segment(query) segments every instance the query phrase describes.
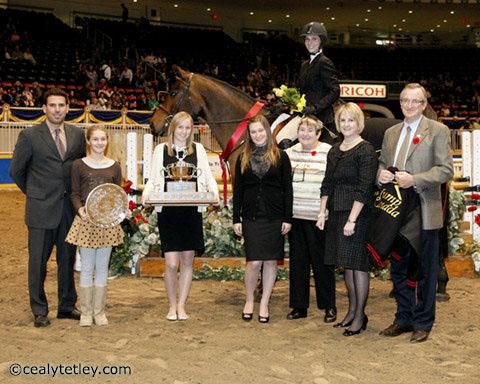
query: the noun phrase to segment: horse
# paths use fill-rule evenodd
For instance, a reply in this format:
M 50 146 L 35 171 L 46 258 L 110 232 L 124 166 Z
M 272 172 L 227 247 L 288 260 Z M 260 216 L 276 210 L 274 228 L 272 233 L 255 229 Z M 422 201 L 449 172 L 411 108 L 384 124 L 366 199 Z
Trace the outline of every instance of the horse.
M 154 135 L 164 135 L 174 114 L 180 111 L 184 111 L 195 117 L 201 117 L 208 123 L 214 136 L 224 151 L 234 131 L 250 110 L 255 105 L 256 100 L 237 88 L 223 81 L 204 75 L 188 72 L 176 67 L 176 80 L 162 103 L 155 111 L 150 121 L 150 126 Z M 259 112 L 265 114 L 264 110 Z

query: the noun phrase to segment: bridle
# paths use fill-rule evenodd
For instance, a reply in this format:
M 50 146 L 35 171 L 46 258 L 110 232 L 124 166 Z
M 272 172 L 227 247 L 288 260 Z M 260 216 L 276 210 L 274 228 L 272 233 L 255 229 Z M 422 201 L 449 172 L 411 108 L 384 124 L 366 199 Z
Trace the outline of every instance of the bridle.
M 177 100 L 172 110 L 168 110 L 159 103 L 158 108 L 164 111 L 167 115 L 164 123 L 160 129 L 158 135 L 161 136 L 167 131 L 173 117 L 180 109 L 180 107 L 187 96 L 190 103 L 191 109 L 193 114 L 194 110 L 190 95 L 189 94 L 190 89 L 191 81 L 193 77 L 194 73 L 190 73 L 188 80 L 186 81 L 179 77 L 177 77 L 177 80 L 183 83 L 185 86 L 181 92 L 180 96 Z
M 177 76 L 176 79 L 185 85 L 180 96 L 173 107 L 173 109 L 169 110 L 160 104 L 156 107 L 163 111 L 167 114 L 167 116 L 164 123 L 158 132 L 158 136 L 162 136 L 167 130 L 174 115 L 179 111 L 184 100 L 188 95 L 188 100 L 190 104 L 192 118 L 195 114 L 194 111 L 194 107 L 189 93 L 192 79 L 194 75 L 193 71 L 189 76 L 188 80 L 186 81 L 181 78 Z M 194 121 L 194 124 L 200 123 L 203 124 L 223 124 L 240 123 L 246 120 L 248 120 L 251 118 L 242 118 L 238 119 L 219 121 L 202 121 L 200 122 Z M 151 123 L 152 132 L 154 130 L 153 123 Z

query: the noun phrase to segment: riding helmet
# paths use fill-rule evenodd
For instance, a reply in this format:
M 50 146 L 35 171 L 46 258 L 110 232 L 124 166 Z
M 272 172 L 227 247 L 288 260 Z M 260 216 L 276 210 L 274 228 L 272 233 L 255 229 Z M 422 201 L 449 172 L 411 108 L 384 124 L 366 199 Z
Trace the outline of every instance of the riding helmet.
M 301 36 L 304 37 L 308 35 L 317 35 L 324 41 L 328 40 L 327 39 L 327 31 L 323 24 L 318 22 L 310 22 L 304 26 L 301 33 Z

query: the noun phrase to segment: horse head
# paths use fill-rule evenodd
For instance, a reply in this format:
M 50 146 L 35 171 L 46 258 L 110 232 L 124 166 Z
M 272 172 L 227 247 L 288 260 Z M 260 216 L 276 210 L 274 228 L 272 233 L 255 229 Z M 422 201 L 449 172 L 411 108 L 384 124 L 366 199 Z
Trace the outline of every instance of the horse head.
M 193 73 L 183 70 L 179 67 L 173 66 L 173 70 L 175 74 L 176 81 L 171 87 L 164 100 L 156 109 L 150 121 L 150 125 L 153 135 L 158 136 L 162 136 L 166 134 L 171 120 L 176 113 L 182 111 L 188 112 L 192 117 L 198 115 L 201 111 L 203 102 L 201 97 L 195 88 L 195 83 L 193 77 Z

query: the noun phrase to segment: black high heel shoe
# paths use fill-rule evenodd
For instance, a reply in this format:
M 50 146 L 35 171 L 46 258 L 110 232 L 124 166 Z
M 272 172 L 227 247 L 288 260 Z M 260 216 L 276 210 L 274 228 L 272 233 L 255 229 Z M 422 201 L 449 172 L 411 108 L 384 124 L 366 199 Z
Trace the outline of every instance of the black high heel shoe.
M 343 328 L 347 327 L 351 325 L 353 321 L 353 318 L 352 320 L 346 323 L 342 323 L 342 322 L 337 323 L 334 325 L 332 326 L 335 328 Z
M 359 334 L 367 329 L 368 317 L 365 315 L 363 322 L 363 323 L 360 329 L 356 331 L 352 331 L 348 329 L 347 329 L 343 332 L 343 336 L 351 336 Z
M 265 324 L 269 322 L 270 316 L 265 316 L 267 317 L 261 316 L 259 314 L 258 319 L 258 321 L 261 323 Z
M 253 313 L 243 313 L 242 311 L 242 320 L 246 321 L 247 322 L 251 321 L 253 318 Z

